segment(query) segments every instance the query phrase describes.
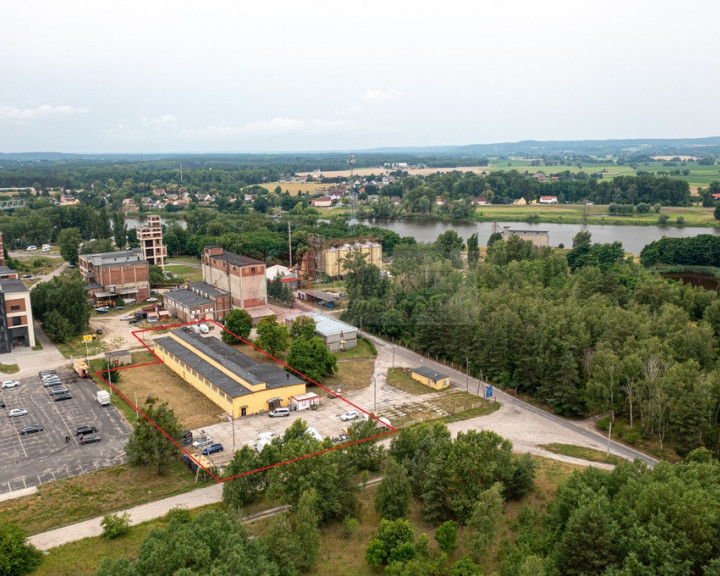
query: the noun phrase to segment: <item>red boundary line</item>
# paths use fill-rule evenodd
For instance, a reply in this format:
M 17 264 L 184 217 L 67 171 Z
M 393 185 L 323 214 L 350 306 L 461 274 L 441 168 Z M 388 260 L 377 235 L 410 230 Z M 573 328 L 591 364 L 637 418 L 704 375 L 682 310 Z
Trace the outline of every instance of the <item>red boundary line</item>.
M 173 443 L 189 458 L 215 480 L 220 483 L 270 469 L 358 444 L 373 440 L 396 433 L 397 429 L 382 422 L 379 418 L 326 387 L 310 378 L 243 338 L 231 332 L 215 320 L 203 320 L 144 329 L 133 331 L 133 335 L 158 361 L 95 371 L 94 373 L 137 413 L 141 415 Z M 295 373 L 303 379 L 313 383 L 329 393 L 352 406 L 383 425 L 390 428 L 389 431 L 370 437 L 327 448 L 317 452 L 267 466 L 226 478 L 219 478 L 209 469 L 205 467 L 191 454 L 162 428 L 136 406 L 115 386 L 102 375 L 110 372 L 155 365 L 164 363 L 150 347 L 137 335 L 160 330 L 168 330 L 189 325 L 209 322 L 213 323 L 239 340 L 265 355 L 269 358 Z

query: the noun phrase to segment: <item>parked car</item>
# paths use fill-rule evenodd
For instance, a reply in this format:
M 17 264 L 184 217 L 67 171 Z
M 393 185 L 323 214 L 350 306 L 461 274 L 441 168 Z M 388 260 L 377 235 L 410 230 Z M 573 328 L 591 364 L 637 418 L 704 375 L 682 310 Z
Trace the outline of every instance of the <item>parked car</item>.
M 26 415 L 28 414 L 28 411 L 24 409 L 19 409 L 15 408 L 17 409 L 12 409 L 8 412 L 8 416 L 11 417 L 16 417 Z
M 280 408 L 276 408 L 269 412 L 269 417 L 282 417 L 289 416 L 290 412 L 288 408 L 278 407 Z
M 124 321 L 131 320 L 135 317 L 132 315 L 123 315 L 119 317 L 119 319 Z
M 85 436 L 81 436 L 79 440 L 79 442 L 81 445 L 93 443 L 98 442 L 101 440 L 100 436 L 96 435 L 89 435 Z
M 33 251 L 37 250 L 37 246 L 33 245 L 31 245 L 26 248 L 27 251 Z
M 101 329 L 97 329 L 96 332 L 97 335 L 101 335 L 103 334 L 103 330 Z
M 43 431 L 43 427 L 39 425 L 30 425 L 23 427 L 20 431 L 20 435 L 25 435 Z
M 63 393 L 65 394 L 60 394 L 53 397 L 53 400 L 56 402 L 67 400 L 71 399 L 73 397 L 68 393 Z
M 359 412 L 355 410 L 351 410 L 341 415 L 341 420 L 346 421 L 348 421 L 356 418 L 359 416 Z
M 68 389 L 65 387 L 60 386 L 60 387 L 51 388 L 49 394 L 52 396 L 60 394 L 68 393 Z
M 154 297 L 151 297 L 146 299 L 147 302 L 157 302 L 158 300 L 158 299 Z
M 192 443 L 192 446 L 197 448 L 200 447 L 209 445 L 213 443 L 212 437 L 206 436 L 204 437 L 199 438 Z
M 0 408 L 5 408 L 6 406 L 5 402 L 1 399 L 0 400 Z
M 43 380 L 43 387 L 59 387 L 62 383 L 62 382 L 59 378 L 45 380 Z
M 188 430 L 184 431 L 183 436 L 181 441 L 182 445 L 186 446 L 191 444 L 193 441 L 193 435 L 192 431 Z
M 79 427 L 75 430 L 75 435 L 80 435 L 91 434 L 97 432 L 97 431 L 96 427 L 88 425 Z
M 203 449 L 202 452 L 203 455 L 207 455 L 223 451 L 223 445 L 219 443 L 215 443 Z
M 4 389 L 16 387 L 20 386 L 20 382 L 15 380 L 9 380 L 7 381 L 3 381 L 1 387 Z
M 54 370 L 41 370 L 38 374 L 41 378 L 45 376 L 56 375 L 57 375 L 57 372 Z

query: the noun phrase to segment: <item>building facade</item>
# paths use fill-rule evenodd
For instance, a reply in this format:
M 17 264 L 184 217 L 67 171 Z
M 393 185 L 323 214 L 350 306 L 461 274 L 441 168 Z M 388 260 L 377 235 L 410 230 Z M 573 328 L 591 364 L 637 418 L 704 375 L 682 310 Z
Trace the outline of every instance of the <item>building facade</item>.
M 185 288 L 180 288 L 165 292 L 163 296 L 165 309 L 173 316 L 184 322 L 194 322 L 204 319 L 221 319 L 215 317 L 215 304 L 212 300 Z
M 248 310 L 255 308 L 267 307 L 267 281 L 265 273 L 265 263 L 249 257 L 227 252 L 221 246 L 205 246 L 202 257 L 202 265 L 203 281 L 213 287 L 229 294 L 231 306 Z
M 160 267 L 164 270 L 164 260 L 167 256 L 167 246 L 163 244 L 163 233 L 160 215 L 148 215 L 146 226 L 136 228 L 137 237 L 141 247 L 145 260 L 151 265 L 156 265 Z
M 14 347 L 34 347 L 36 343 L 30 299 L 30 293 L 19 278 L 18 273 L 2 265 L 0 269 L 0 353 L 10 353 Z
M 260 413 L 278 405 L 288 407 L 294 397 L 305 394 L 306 386 L 304 381 L 272 364 L 259 363 L 213 336 L 203 337 L 190 331 L 175 329 L 167 335 L 154 339 L 154 352 L 172 371 L 234 418 Z
M 141 248 L 137 248 L 125 251 L 79 255 L 78 264 L 83 280 L 88 283 L 88 291 L 96 305 L 114 305 L 118 299 L 134 299 L 138 301 L 146 300 L 150 295 L 149 270 L 148 262 L 144 259 Z

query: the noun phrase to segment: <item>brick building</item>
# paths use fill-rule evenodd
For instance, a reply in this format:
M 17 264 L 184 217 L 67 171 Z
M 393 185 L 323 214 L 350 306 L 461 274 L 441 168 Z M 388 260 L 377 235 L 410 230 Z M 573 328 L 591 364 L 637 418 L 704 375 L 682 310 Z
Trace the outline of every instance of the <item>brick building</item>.
M 33 347 L 36 343 L 35 339 L 29 291 L 20 280 L 17 272 L 5 266 L 0 266 L 0 353 L 10 353 L 15 346 Z
M 5 265 L 5 257 L 3 239 L 2 233 L 0 233 L 0 266 L 4 267 Z
M 224 251 L 221 246 L 205 246 L 202 257 L 202 265 L 203 281 L 213 287 L 228 294 L 231 307 L 246 309 L 255 319 L 272 313 L 267 305 L 267 282 L 265 272 L 265 263 L 259 260 Z
M 163 234 L 162 230 L 161 219 L 159 215 L 149 215 L 147 218 L 147 225 L 136 228 L 137 239 L 140 243 L 145 260 L 151 265 L 155 265 L 160 266 L 164 271 L 164 259 L 167 255 L 167 246 L 163 244 Z
M 130 250 L 114 252 L 79 255 L 78 264 L 83 280 L 88 283 L 89 294 L 97 305 L 113 305 L 120 297 L 124 300 L 131 299 L 138 301 L 146 300 L 150 296 L 149 267 L 148 262 L 144 259 L 141 248 L 137 248 Z

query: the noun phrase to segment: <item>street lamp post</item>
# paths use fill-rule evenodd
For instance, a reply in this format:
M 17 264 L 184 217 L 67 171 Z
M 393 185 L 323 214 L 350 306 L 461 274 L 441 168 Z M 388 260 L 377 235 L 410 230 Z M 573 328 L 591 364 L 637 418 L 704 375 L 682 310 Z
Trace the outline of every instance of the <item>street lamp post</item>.
M 466 357 L 466 392 L 469 392 L 469 359 L 470 358 Z
M 372 379 L 374 394 L 373 414 L 374 413 L 376 413 L 376 408 L 377 388 L 377 384 L 375 376 L 373 376 Z

